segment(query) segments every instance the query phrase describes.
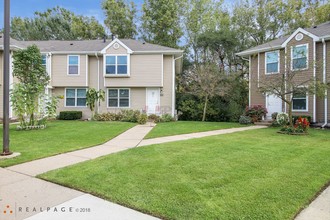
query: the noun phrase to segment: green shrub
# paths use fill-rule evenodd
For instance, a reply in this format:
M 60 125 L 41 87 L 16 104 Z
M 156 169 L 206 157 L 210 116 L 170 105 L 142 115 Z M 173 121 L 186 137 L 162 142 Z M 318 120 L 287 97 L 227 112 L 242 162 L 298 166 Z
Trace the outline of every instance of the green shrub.
M 94 117 L 95 120 L 100 121 L 117 121 L 118 116 L 116 116 L 118 115 L 114 113 L 106 112 L 108 113 L 96 114 Z
M 241 124 L 251 124 L 252 120 L 251 117 L 242 115 L 241 117 L 240 115 L 239 122 Z
M 160 116 L 159 116 L 155 114 L 152 114 L 148 116 L 148 118 L 151 122 L 152 121 L 156 123 L 160 122 Z
M 288 114 L 281 112 L 283 113 L 278 113 L 276 119 L 278 125 L 283 126 L 287 125 L 289 121 L 289 119 Z
M 148 118 L 147 114 L 140 114 L 138 118 L 138 121 L 136 121 L 140 124 L 146 124 L 146 123 L 148 119 Z
M 160 118 L 160 122 L 168 122 L 175 121 L 175 119 L 169 114 L 163 114 Z
M 275 112 L 273 113 L 272 113 L 271 117 L 273 121 L 276 121 L 278 113 L 279 112 Z
M 245 115 L 251 117 L 252 121 L 252 122 L 256 122 L 261 120 L 263 116 L 264 118 L 268 112 L 266 108 L 261 105 L 253 105 L 251 106 L 247 106 L 245 110 Z
M 126 122 L 130 122 L 137 123 L 140 115 L 141 114 L 140 111 L 136 110 L 123 110 L 119 113 L 121 114 L 121 119 L 120 121 Z
M 62 120 L 77 120 L 82 118 L 82 111 L 61 111 L 59 115 L 59 119 Z

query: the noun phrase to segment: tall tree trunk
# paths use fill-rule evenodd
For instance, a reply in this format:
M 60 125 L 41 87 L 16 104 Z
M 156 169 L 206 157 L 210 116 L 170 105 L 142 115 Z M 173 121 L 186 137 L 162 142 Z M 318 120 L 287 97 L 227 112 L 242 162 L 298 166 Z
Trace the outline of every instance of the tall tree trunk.
M 288 114 L 290 127 L 293 127 L 292 110 L 292 101 L 291 101 L 288 103 L 289 107 Z
M 206 117 L 207 106 L 208 102 L 208 95 L 206 95 L 205 98 L 204 108 L 203 112 L 203 116 L 202 121 L 205 121 Z

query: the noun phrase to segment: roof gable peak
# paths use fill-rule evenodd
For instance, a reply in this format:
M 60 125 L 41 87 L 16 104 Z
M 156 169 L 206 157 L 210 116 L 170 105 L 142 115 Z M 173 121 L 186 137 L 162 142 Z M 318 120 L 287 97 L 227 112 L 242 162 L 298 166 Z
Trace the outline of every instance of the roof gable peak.
M 128 54 L 134 53 L 133 52 L 133 51 L 121 41 L 117 38 L 113 40 L 112 40 L 106 47 L 101 50 L 102 55 L 103 54 L 107 53 L 105 52 L 116 43 L 117 43 L 126 49 Z
M 315 41 L 320 40 L 318 39 L 320 38 L 315 35 L 309 32 L 302 28 L 299 28 L 291 34 L 282 44 L 281 46 L 284 47 L 286 47 L 287 43 L 289 42 L 300 32 L 310 37 Z

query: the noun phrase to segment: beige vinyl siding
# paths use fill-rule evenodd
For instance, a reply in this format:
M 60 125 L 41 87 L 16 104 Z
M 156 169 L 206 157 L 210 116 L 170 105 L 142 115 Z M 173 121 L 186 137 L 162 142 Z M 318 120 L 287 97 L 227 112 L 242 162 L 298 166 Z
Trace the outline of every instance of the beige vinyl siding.
M 82 111 L 84 119 L 92 117 L 91 116 L 91 112 L 89 108 L 87 107 L 65 107 L 65 88 L 55 88 L 53 89 L 52 90 L 52 95 L 55 96 L 63 96 L 63 99 L 59 99 L 58 107 L 57 109 L 57 113 L 58 115 L 60 111 Z M 67 87 L 70 88 L 75 88 L 73 87 Z
M 117 113 L 121 111 L 121 110 L 128 109 L 138 110 L 141 111 L 145 109 L 146 103 L 146 88 L 134 88 L 118 87 L 118 89 L 122 88 L 129 89 L 130 91 L 130 107 L 128 108 L 118 108 L 106 107 L 106 109 L 102 108 L 102 112 L 110 112 Z M 112 89 L 110 88 L 108 88 L 104 91 L 106 91 L 106 99 L 104 104 L 107 106 L 108 100 L 108 89 Z
M 98 69 L 97 64 L 98 64 L 96 56 L 89 56 L 88 73 L 88 86 L 91 88 L 95 88 L 97 91 L 98 85 Z M 102 57 L 99 57 L 99 59 L 102 59 Z
M 106 87 L 161 87 L 161 81 L 162 75 L 161 77 L 162 69 L 162 54 L 148 55 L 134 55 L 133 53 L 130 57 L 130 76 L 120 77 L 109 77 L 105 76 L 105 83 Z
M 88 55 L 78 55 L 80 56 L 79 61 L 79 75 L 68 75 L 68 55 L 75 55 L 73 54 L 70 54 L 66 55 L 53 55 L 52 58 L 52 74 L 51 85 L 54 87 L 65 87 L 72 86 L 70 87 L 81 86 L 86 86 L 86 73 L 87 75 L 86 66 L 86 56 Z
M 172 99 L 173 93 L 172 89 L 173 81 L 173 57 L 171 56 L 164 56 L 164 65 L 163 76 L 164 74 L 163 83 L 164 85 L 162 89 L 163 93 L 160 97 L 161 113 L 163 114 L 168 113 L 166 114 L 171 114 L 172 110 Z
M 106 54 L 127 54 L 127 50 L 122 46 L 119 44 L 119 48 L 117 49 L 114 48 L 114 45 L 113 45 L 106 50 Z

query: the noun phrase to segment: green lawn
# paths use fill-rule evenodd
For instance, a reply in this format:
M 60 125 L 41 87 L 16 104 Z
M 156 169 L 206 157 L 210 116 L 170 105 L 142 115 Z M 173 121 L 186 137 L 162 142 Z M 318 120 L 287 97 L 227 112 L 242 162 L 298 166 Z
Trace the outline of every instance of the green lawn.
M 120 204 L 166 219 L 245 219 L 262 220 L 266 219 L 279 220 L 292 219 L 300 209 L 309 204 L 310 200 L 330 181 L 330 131 L 311 130 L 309 136 L 296 136 L 284 135 L 276 133 L 277 129 L 270 128 L 190 140 L 136 148 L 40 175 L 45 179 L 90 193 Z
M 135 125 L 132 123 L 114 122 L 108 123 L 110 122 L 78 121 L 56 121 L 52 122 L 49 122 L 46 129 L 42 130 L 20 131 L 16 131 L 16 125 L 12 125 L 10 128 L 10 150 L 14 152 L 20 152 L 21 156 L 11 159 L 0 160 L 0 167 L 4 167 L 37 159 L 84 148 L 97 145 L 105 142 L 109 140 Z M 0 131 L 2 137 L 2 127 Z
M 178 122 L 158 123 L 156 126 L 145 138 L 146 139 L 175 135 L 182 134 L 186 134 L 190 133 L 207 131 L 225 129 L 238 127 L 242 127 L 243 126 L 238 123 L 222 122 L 207 122 L 187 121 L 176 121 Z

